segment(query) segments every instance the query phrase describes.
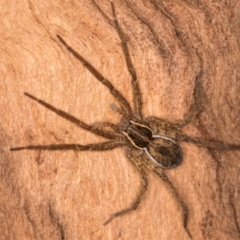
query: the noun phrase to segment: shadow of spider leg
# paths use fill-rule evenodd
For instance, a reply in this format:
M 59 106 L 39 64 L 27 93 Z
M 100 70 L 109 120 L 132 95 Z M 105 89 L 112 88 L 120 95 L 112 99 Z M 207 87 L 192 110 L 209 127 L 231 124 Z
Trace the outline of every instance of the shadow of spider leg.
M 141 178 L 141 185 L 140 190 L 137 195 L 137 198 L 136 198 L 131 206 L 115 213 L 106 221 L 102 224 L 105 225 L 106 225 L 111 222 L 114 218 L 125 215 L 126 214 L 132 211 L 136 210 L 141 201 L 144 194 L 147 190 L 148 186 L 148 180 L 146 172 L 144 170 L 144 165 L 142 161 L 142 160 L 135 156 L 136 155 L 134 151 L 133 151 L 128 148 L 126 151 L 126 154 L 129 160 L 138 172 Z

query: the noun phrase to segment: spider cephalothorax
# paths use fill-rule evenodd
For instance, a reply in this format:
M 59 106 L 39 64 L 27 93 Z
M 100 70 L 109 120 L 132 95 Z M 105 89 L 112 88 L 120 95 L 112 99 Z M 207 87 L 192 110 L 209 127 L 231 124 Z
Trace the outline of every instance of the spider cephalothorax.
M 154 134 L 152 129 L 146 124 L 135 122 L 130 120 L 129 125 L 126 130 L 127 131 L 122 131 L 133 147 L 138 149 L 144 151 L 149 160 L 151 160 L 156 166 L 164 169 L 171 168 L 175 167 L 181 164 L 182 160 L 182 153 L 181 148 L 177 142 L 173 139 L 165 135 L 160 135 Z
M 181 164 L 183 156 L 179 141 L 191 142 L 199 146 L 224 150 L 240 150 L 240 145 L 235 145 L 229 144 L 197 138 L 193 138 L 183 133 L 181 129 L 191 122 L 198 113 L 203 102 L 201 95 L 202 89 L 200 85 L 202 70 L 198 74 L 196 80 L 195 97 L 195 101 L 185 119 L 176 123 L 172 123 L 162 119 L 154 117 L 150 117 L 144 118 L 142 114 L 142 102 L 136 72 L 131 60 L 127 44 L 124 34 L 117 20 L 114 6 L 111 2 L 113 18 L 113 24 L 119 36 L 126 63 L 131 79 L 133 94 L 133 110 L 123 95 L 112 85 L 110 81 L 106 78 L 92 65 L 65 42 L 61 36 L 57 35 L 57 37 L 64 47 L 86 67 L 96 78 L 99 81 L 107 87 L 118 103 L 119 106 L 113 109 L 122 115 L 122 119 L 118 125 L 106 122 L 90 125 L 61 110 L 56 108 L 44 101 L 39 99 L 28 93 L 25 93 L 26 96 L 39 103 L 60 116 L 82 128 L 108 140 L 102 143 L 82 145 L 83 144 L 62 144 L 40 145 L 32 145 L 28 146 L 11 148 L 11 152 L 25 149 L 32 150 L 64 150 L 87 151 L 101 151 L 110 150 L 119 147 L 125 147 L 126 151 L 126 155 L 132 164 L 141 176 L 141 188 L 135 200 L 131 206 L 112 215 L 104 224 L 106 224 L 116 217 L 123 215 L 137 208 L 148 186 L 146 170 L 150 170 L 159 176 L 170 188 L 173 192 L 183 211 L 183 225 L 190 238 L 191 235 L 188 229 L 188 208 L 176 189 L 166 175 L 164 170 L 175 167 Z

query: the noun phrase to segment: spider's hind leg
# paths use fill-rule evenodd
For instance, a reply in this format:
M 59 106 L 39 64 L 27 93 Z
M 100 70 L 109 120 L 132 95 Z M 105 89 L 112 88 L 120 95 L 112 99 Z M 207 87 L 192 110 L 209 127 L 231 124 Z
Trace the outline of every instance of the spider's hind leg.
M 113 214 L 112 215 L 107 221 L 105 221 L 103 225 L 106 225 L 115 218 L 121 216 L 122 216 L 132 211 L 136 210 L 141 201 L 143 196 L 147 189 L 148 185 L 148 180 L 146 172 L 143 169 L 143 167 L 133 154 L 129 151 L 127 152 L 127 156 L 130 161 L 141 176 L 141 187 L 136 199 L 135 200 L 131 206 L 127 208 L 117 212 Z
M 192 239 L 192 236 L 190 230 L 188 228 L 188 220 L 189 210 L 186 204 L 182 199 L 182 198 L 178 192 L 177 190 L 164 172 L 164 171 L 158 168 L 155 168 L 153 171 L 163 180 L 172 191 L 177 200 L 181 207 L 183 212 L 183 226 L 189 237 L 190 238 Z

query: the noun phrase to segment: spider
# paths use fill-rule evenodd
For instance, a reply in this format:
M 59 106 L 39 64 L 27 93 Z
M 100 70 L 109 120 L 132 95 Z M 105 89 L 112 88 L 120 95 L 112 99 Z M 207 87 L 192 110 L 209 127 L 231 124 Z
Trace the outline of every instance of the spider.
M 109 140 L 102 143 L 82 145 L 80 144 L 62 144 L 40 145 L 33 145 L 11 148 L 10 151 L 29 150 L 48 150 L 52 151 L 59 150 L 90 151 L 105 151 L 120 147 L 124 148 L 128 159 L 141 176 L 141 187 L 132 205 L 111 215 L 111 217 L 103 224 L 106 225 L 115 218 L 126 214 L 137 209 L 148 186 L 148 180 L 146 170 L 152 171 L 158 176 L 168 185 L 183 211 L 183 226 L 189 237 L 192 238 L 191 234 L 188 228 L 188 217 L 189 211 L 186 204 L 172 183 L 166 175 L 165 170 L 179 166 L 183 160 L 183 154 L 179 142 L 191 142 L 201 147 L 223 150 L 240 150 L 240 145 L 228 144 L 222 142 L 190 137 L 182 132 L 182 128 L 189 124 L 196 116 L 199 112 L 203 103 L 202 91 L 200 81 L 203 72 L 201 69 L 195 80 L 195 100 L 184 120 L 174 123 L 155 117 L 144 117 L 142 113 L 142 101 L 136 71 L 132 62 L 124 33 L 117 20 L 114 3 L 111 3 L 111 6 L 114 26 L 121 42 L 121 46 L 128 71 L 131 77 L 131 84 L 133 92 L 133 109 L 122 94 L 112 85 L 110 81 L 106 78 L 92 65 L 64 41 L 62 37 L 58 35 L 56 36 L 66 49 L 88 69 L 96 78 L 100 82 L 107 87 L 118 103 L 119 106 L 113 106 L 113 110 L 119 113 L 122 117 L 120 123 L 116 125 L 108 122 L 103 122 L 96 124 L 89 125 L 71 115 L 26 92 L 25 95 L 65 119 L 75 124 L 79 127 Z

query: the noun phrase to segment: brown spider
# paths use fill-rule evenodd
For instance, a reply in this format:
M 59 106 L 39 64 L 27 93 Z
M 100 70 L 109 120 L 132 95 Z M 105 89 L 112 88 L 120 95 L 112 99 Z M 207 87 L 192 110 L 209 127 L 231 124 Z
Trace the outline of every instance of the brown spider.
M 29 150 L 64 150 L 87 151 L 104 151 L 113 149 L 119 147 L 124 147 L 129 160 L 141 176 L 141 188 L 133 204 L 129 207 L 113 214 L 104 224 L 105 225 L 115 218 L 123 215 L 133 210 L 136 210 L 148 186 L 148 178 L 145 170 L 150 170 L 156 174 L 169 186 L 180 205 L 183 211 L 183 227 L 191 239 L 191 234 L 188 228 L 188 208 L 176 189 L 165 174 L 164 170 L 176 167 L 181 164 L 183 159 L 182 150 L 179 144 L 180 141 L 191 142 L 199 146 L 216 149 L 225 150 L 240 150 L 240 145 L 227 144 L 220 142 L 191 137 L 183 133 L 181 129 L 191 122 L 195 116 L 199 113 L 203 100 L 201 93 L 200 78 L 202 74 L 202 69 L 196 77 L 195 101 L 185 119 L 176 123 L 172 123 L 162 119 L 154 117 L 143 117 L 142 112 L 142 102 L 136 72 L 131 60 L 125 37 L 116 17 L 115 8 L 113 3 L 111 3 L 113 19 L 114 25 L 121 41 L 121 45 L 128 70 L 132 78 L 132 83 L 134 107 L 133 110 L 125 97 L 114 87 L 108 79 L 107 79 L 86 60 L 66 43 L 59 34 L 57 37 L 70 53 L 74 55 L 96 78 L 99 81 L 106 86 L 117 101 L 120 107 L 114 106 L 114 110 L 121 114 L 122 118 L 121 122 L 117 125 L 107 122 L 91 125 L 85 123 L 71 115 L 27 93 L 25 95 L 69 121 L 84 129 L 109 140 L 103 143 L 82 145 L 78 144 L 62 144 L 40 145 L 34 145 L 11 148 L 10 151 Z

